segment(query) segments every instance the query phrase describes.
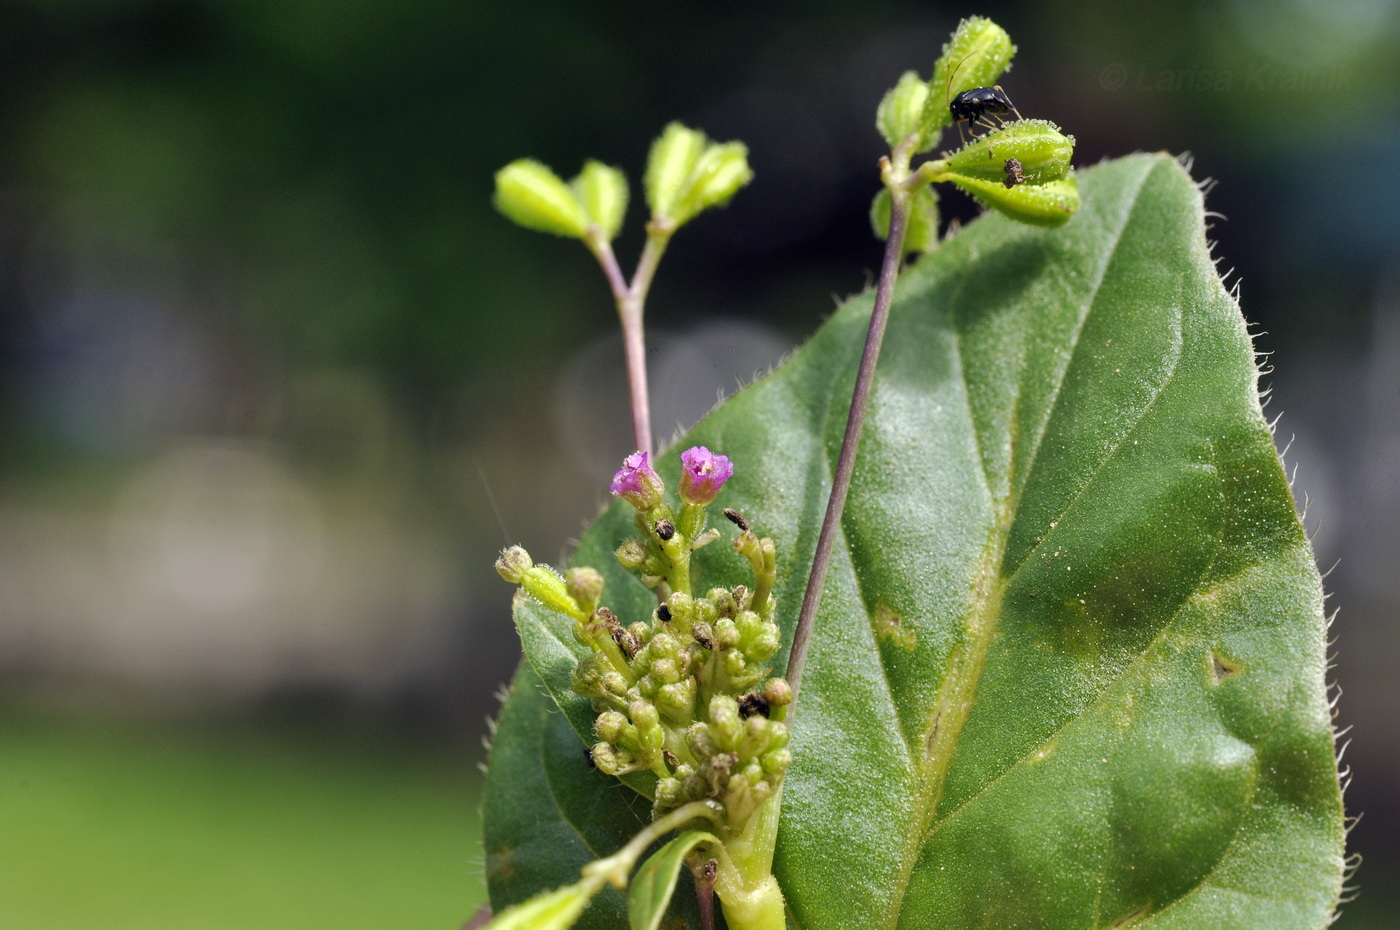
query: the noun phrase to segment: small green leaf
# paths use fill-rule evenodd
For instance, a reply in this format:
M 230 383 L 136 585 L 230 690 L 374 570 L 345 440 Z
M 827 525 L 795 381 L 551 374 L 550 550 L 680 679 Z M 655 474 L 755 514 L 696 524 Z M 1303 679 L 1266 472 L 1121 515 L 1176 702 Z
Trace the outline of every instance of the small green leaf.
M 588 904 L 592 895 L 589 889 L 579 883 L 570 886 L 543 893 L 520 904 L 508 908 L 493 918 L 484 930 L 564 930 L 573 926 Z
M 687 831 L 674 838 L 643 863 L 631 879 L 629 897 L 629 917 L 631 930 L 658 930 L 677 885 L 679 870 L 684 867 L 685 858 L 697 847 L 706 843 L 718 843 L 717 838 L 705 831 Z
M 747 147 L 738 142 L 708 144 L 696 163 L 673 204 L 669 215 L 678 227 L 704 210 L 725 205 L 744 186 L 752 180 L 754 174 L 747 163 Z
M 548 167 L 532 159 L 519 159 L 496 173 L 494 204 L 505 216 L 524 227 L 566 237 L 582 238 L 587 229 L 588 218 L 574 191 Z
M 924 186 L 916 192 L 912 202 L 903 245 L 904 254 L 928 253 L 937 248 L 939 243 L 939 217 L 937 192 L 930 186 Z M 882 188 L 876 195 L 872 203 L 870 217 L 872 228 L 878 238 L 887 240 L 889 231 L 891 199 L 888 189 Z
M 620 230 L 625 214 L 629 196 L 626 176 L 621 170 L 590 159 L 585 164 L 580 174 L 570 184 L 591 222 L 595 223 L 609 241 L 615 238 Z

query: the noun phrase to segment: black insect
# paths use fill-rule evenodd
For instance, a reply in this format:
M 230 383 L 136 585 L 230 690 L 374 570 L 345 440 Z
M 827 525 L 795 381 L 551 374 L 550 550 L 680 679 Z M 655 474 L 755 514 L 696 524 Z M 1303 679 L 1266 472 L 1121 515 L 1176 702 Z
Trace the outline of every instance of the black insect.
M 998 125 L 989 118 L 989 114 L 999 117 L 1009 113 L 1013 114 L 1020 120 L 1020 115 L 1001 87 L 997 86 L 975 88 L 964 91 L 953 97 L 949 104 L 949 110 L 955 122 L 959 124 L 960 136 L 963 132 L 961 124 L 965 122 L 994 130 Z

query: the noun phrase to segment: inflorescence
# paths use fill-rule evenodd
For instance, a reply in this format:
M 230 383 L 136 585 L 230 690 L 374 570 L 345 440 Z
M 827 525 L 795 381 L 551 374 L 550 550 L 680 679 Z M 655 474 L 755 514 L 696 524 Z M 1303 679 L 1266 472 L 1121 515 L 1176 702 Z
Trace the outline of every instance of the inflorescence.
M 737 834 L 757 808 L 776 794 L 791 762 L 788 730 L 782 721 L 794 695 L 784 679 L 770 676 L 767 664 L 780 650 L 780 632 L 774 620 L 776 557 L 773 540 L 756 536 L 739 513 L 726 508 L 723 515 L 740 530 L 732 547 L 751 564 L 754 584 L 711 588 L 701 597 L 692 592 L 691 554 L 721 537 L 719 529 L 706 527 L 707 509 L 734 471 L 729 459 L 700 446 L 683 451 L 678 510 L 666 501 L 666 487 L 644 451 L 628 456 L 611 485 L 612 493 L 633 505 L 637 537 L 624 540 L 615 551 L 619 563 L 657 591 L 659 603 L 648 619 L 626 625 L 601 602 L 605 579 L 595 568 L 575 567 L 562 577 L 547 566 L 535 565 L 522 547 L 509 547 L 496 563 L 497 572 L 548 607 L 572 618 L 574 639 L 591 651 L 573 671 L 572 690 L 592 700 L 597 741 L 588 752 L 594 766 L 611 776 L 646 771 L 656 775 L 653 817 L 693 801 L 714 800 L 724 807 L 726 827 Z

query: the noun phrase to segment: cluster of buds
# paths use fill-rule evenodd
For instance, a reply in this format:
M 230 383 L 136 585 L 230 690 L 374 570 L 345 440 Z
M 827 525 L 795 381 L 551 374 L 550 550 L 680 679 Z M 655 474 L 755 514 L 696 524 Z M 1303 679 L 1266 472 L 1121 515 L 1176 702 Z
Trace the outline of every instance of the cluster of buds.
M 571 687 L 593 702 L 597 741 L 588 752 L 595 767 L 610 775 L 649 771 L 656 776 L 654 817 L 692 801 L 712 799 L 723 805 L 728 829 L 738 832 L 760 804 L 775 794 L 790 764 L 787 727 L 782 722 L 793 691 L 783 679 L 770 677 L 768 663 L 780 649 L 780 632 L 774 620 L 775 549 L 771 539 L 756 536 L 739 513 L 726 509 L 723 514 L 740 530 L 732 546 L 753 568 L 753 584 L 710 588 L 702 597 L 691 591 L 691 553 L 721 537 L 718 529 L 706 528 L 707 509 L 734 471 L 728 459 L 697 446 L 683 453 L 678 509 L 666 501 L 666 487 L 643 451 L 628 457 L 614 479 L 611 491 L 632 505 L 639 537 L 626 540 L 616 549 L 618 561 L 657 591 L 659 603 L 647 620 L 626 624 L 601 604 L 603 577 L 592 568 L 575 568 L 563 576 L 533 562 L 519 546 L 506 550 L 496 564 L 500 574 L 552 609 L 573 617 L 573 635 L 590 652 L 575 668 Z

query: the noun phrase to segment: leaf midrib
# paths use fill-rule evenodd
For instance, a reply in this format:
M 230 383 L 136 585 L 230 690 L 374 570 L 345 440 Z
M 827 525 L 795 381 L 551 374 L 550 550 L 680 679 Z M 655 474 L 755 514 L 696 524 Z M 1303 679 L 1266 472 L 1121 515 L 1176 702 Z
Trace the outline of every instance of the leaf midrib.
M 912 758 L 915 822 L 907 834 L 900 858 L 898 878 L 884 924 L 887 930 L 897 930 L 911 875 L 934 819 L 946 782 L 946 773 L 971 708 L 984 662 L 996 630 L 1002 595 L 1008 582 L 1000 575 L 1021 491 L 1027 486 L 1045 435 L 1061 398 L 1063 385 L 1078 353 L 1084 328 L 1097 305 L 1102 286 L 1139 204 L 1141 191 L 1156 168 L 1155 164 L 1141 173 L 1094 281 L 1087 294 L 1087 306 L 1076 323 L 1067 360 L 1057 380 L 1021 482 L 1016 482 L 1014 457 L 1008 462 L 1007 490 L 1001 506 L 993 508 L 996 515 L 974 579 L 963 644 L 954 648 L 928 724 L 920 733 L 925 750 L 922 759 Z M 968 408 L 973 430 L 979 437 L 976 443 L 983 487 L 992 493 L 975 416 Z M 953 323 L 959 371 L 966 383 L 959 331 Z M 883 657 L 877 652 L 877 658 L 888 681 Z

